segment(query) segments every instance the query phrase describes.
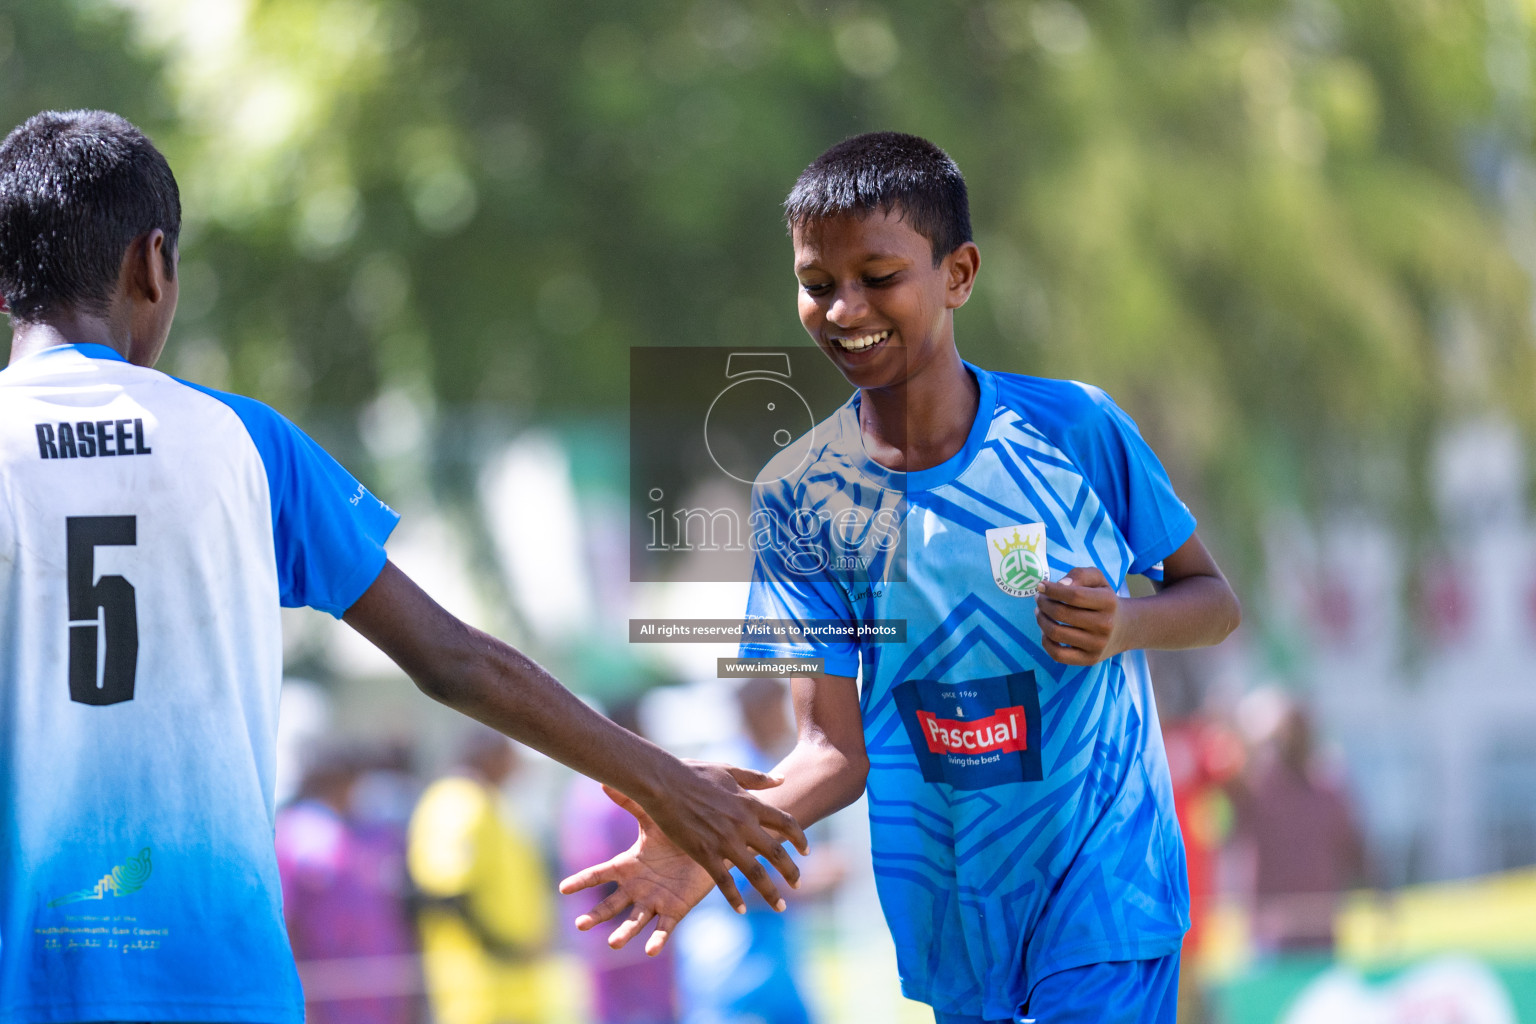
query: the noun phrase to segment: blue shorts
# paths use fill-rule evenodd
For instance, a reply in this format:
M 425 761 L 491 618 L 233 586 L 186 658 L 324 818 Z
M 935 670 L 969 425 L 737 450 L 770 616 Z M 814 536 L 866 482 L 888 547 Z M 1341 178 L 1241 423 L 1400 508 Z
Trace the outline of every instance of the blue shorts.
M 1099 963 L 1064 970 L 1041 979 L 1032 990 L 1028 1002 L 1010 1021 L 935 1012 L 936 1024 L 1176 1024 L 1180 954 L 1175 953 L 1158 959 Z

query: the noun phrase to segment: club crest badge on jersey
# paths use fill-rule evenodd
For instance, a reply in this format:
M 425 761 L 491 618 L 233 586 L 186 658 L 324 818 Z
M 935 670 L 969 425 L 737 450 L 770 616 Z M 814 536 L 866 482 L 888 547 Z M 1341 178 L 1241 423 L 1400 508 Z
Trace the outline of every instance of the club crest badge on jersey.
M 993 578 L 998 587 L 1006 593 L 1018 597 L 1034 596 L 1040 584 L 1050 579 L 1047 551 L 1046 530 L 1043 523 L 1031 523 L 987 529 L 985 536 Z
M 948 784 L 956 789 L 975 790 L 1013 782 L 1036 781 L 1043 779 L 1038 688 L 1032 671 L 957 683 L 920 680 L 907 680 L 892 691 L 925 782 Z

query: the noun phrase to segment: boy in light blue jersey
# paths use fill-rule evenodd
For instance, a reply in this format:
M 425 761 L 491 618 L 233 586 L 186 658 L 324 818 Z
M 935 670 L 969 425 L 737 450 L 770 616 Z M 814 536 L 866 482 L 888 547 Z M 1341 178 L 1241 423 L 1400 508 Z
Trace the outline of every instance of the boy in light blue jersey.
M 742 903 L 725 865 L 739 864 L 770 903 L 783 905 L 757 854 L 796 879 L 781 839 L 805 840 L 790 816 L 742 791 L 775 784 L 760 772 L 684 763 L 596 714 L 524 655 L 451 617 L 388 561 L 384 545 L 399 517 L 290 422 L 260 402 L 188 384 L 155 371 L 177 304 L 178 187 L 163 157 L 131 123 L 102 111 L 37 114 L 0 142 L 0 294 L 13 326 L 9 364 L 0 374 L 0 1022 L 191 1021 L 302 1023 L 304 1006 L 283 921 L 273 832 L 275 736 L 282 663 L 279 606 L 311 606 L 343 619 L 386 653 L 430 696 L 635 797 Z
M 1143 650 L 1217 644 L 1240 620 L 1237 599 L 1195 533 L 1195 522 L 1130 419 L 1100 390 L 1084 384 L 989 372 L 961 361 L 954 343 L 953 312 L 968 300 L 979 266 L 961 172 L 941 149 L 913 136 L 875 132 L 836 145 L 803 172 L 787 202 L 804 327 L 857 391 L 840 410 L 761 472 L 752 495 L 760 539 L 747 616 L 793 622 L 904 623 L 904 641 L 883 644 L 868 636 L 742 644 L 742 656 L 823 658 L 823 674 L 795 682 L 800 744 L 777 769 L 788 780 L 770 799 L 809 823 L 853 801 L 867 785 L 875 873 L 906 996 L 932 1004 L 939 1024 L 1014 1021 L 1173 1024 L 1180 940 L 1188 924 L 1184 858 Z M 580 922 L 587 927 L 629 911 L 610 941 L 620 946 L 656 917 L 648 948 L 657 949 L 709 883 L 639 816 L 643 838 L 634 850 L 566 881 L 565 889 L 614 880 L 621 887 Z M 1155 595 L 1129 598 L 1124 583 L 1135 572 L 1153 579 Z

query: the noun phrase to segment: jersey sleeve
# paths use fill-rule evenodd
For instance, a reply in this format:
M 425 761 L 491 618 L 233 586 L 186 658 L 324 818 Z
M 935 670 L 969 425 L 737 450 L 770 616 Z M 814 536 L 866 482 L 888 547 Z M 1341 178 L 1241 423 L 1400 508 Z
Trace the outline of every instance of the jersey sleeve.
M 1142 436 L 1135 422 L 1102 389 L 1080 384 L 1092 403 L 1092 413 L 1079 419 L 1072 431 L 1074 456 L 1124 538 L 1131 552 L 1129 572 L 1161 579 L 1161 562 L 1193 535 L 1197 521 L 1176 494 L 1163 465 Z
M 816 623 L 856 626 L 856 618 L 844 592 L 812 555 L 808 568 L 803 556 L 820 545 L 783 530 L 759 530 L 754 536 L 755 559 L 746 612 L 747 620 L 780 620 L 806 628 Z M 798 641 L 743 641 L 738 649 L 740 658 L 785 658 L 824 659 L 823 671 L 830 675 L 856 677 L 859 669 L 859 644 L 846 631 L 838 635 L 808 631 Z M 753 521 L 757 524 L 788 524 L 793 516 L 792 498 L 757 485 L 753 494 Z
M 374 495 L 303 431 L 271 408 L 252 399 L 189 385 L 223 402 L 240 418 L 262 458 L 268 480 L 281 605 L 288 607 L 312 607 L 340 618 L 377 578 L 387 560 L 384 544 L 400 519 L 397 513 Z

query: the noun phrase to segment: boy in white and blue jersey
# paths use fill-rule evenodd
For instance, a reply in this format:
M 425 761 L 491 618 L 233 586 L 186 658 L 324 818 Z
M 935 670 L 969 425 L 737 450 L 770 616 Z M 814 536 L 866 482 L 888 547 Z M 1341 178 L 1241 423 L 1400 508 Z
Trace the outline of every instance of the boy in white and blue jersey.
M 646 803 L 741 903 L 724 864 L 740 864 L 771 903 L 782 904 L 757 855 L 797 878 L 780 839 L 804 840 L 793 819 L 742 790 L 774 784 L 763 773 L 683 763 L 594 713 L 522 654 L 452 618 L 389 562 L 383 545 L 399 517 L 294 426 L 264 404 L 176 380 L 151 369 L 165 343 L 177 301 L 178 188 L 164 159 L 136 128 L 113 114 L 82 111 L 36 115 L 0 142 L 0 290 L 14 327 L 9 364 L 0 374 L 0 1020 L 8 1022 L 162 1021 L 301 1023 L 305 1010 L 284 926 L 273 840 L 273 758 L 282 664 L 279 607 L 308 605 L 344 619 L 393 658 L 430 695 Z
M 1195 522 L 1131 420 L 1100 390 L 1084 384 L 989 372 L 961 361 L 954 343 L 953 312 L 968 300 L 979 266 L 961 172 L 941 149 L 913 136 L 876 132 L 836 145 L 804 171 L 787 201 L 804 327 L 858 391 L 838 412 L 768 465 L 753 488 L 757 559 L 747 616 L 798 623 L 900 624 L 906 635 L 898 644 L 857 637 L 743 644 L 742 656 L 821 658 L 822 674 L 795 682 L 801 744 L 776 770 L 788 780 L 772 799 L 808 823 L 852 801 L 867 785 L 875 873 L 906 996 L 932 1004 L 939 1024 L 1034 1020 L 1056 1024 L 1172 1024 L 1188 896 L 1181 843 L 1143 649 L 1219 643 L 1238 623 L 1237 599 L 1195 534 Z M 661 920 L 647 947 L 657 948 L 708 881 L 659 840 L 568 881 L 567 887 L 612 880 L 622 886 L 582 923 L 588 926 L 635 906 L 611 941 L 625 943 L 651 915 Z M 1128 574 L 1150 576 L 1157 592 L 1143 599 L 1126 596 Z

